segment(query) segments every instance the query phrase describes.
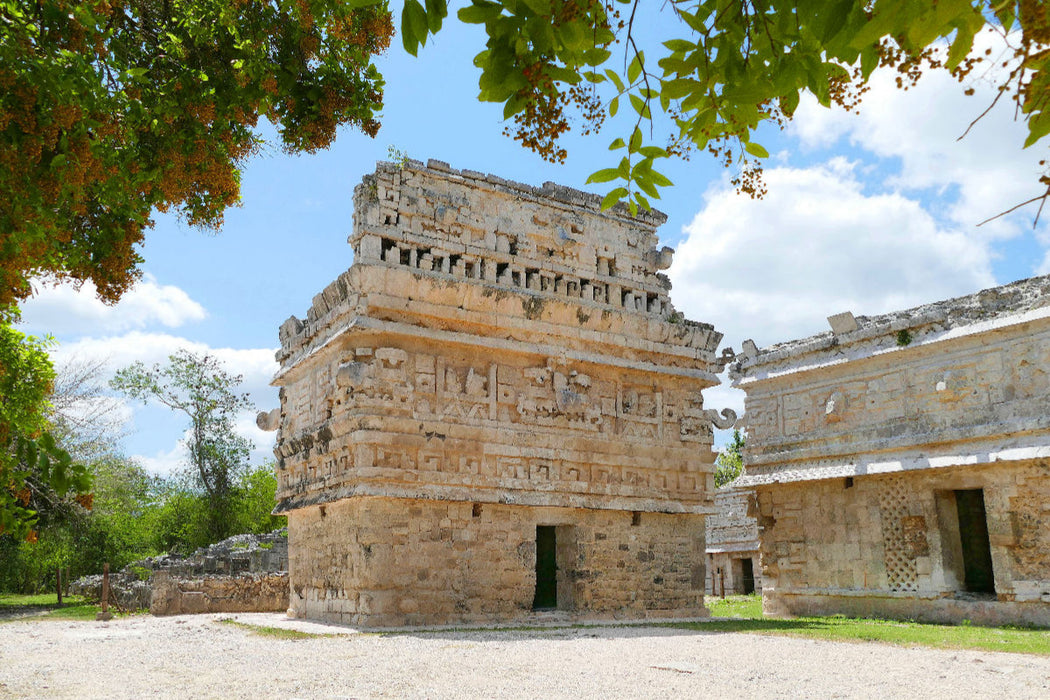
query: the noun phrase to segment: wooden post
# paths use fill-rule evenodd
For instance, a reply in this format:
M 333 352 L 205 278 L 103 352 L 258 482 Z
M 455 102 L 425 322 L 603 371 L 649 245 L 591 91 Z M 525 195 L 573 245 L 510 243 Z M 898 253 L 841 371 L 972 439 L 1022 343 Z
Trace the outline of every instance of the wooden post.
M 725 579 L 724 568 L 719 567 L 719 573 L 721 594 L 721 598 L 726 598 L 725 587 Z
M 61 606 L 63 602 L 62 573 L 61 567 L 56 567 L 56 582 L 57 604 L 59 606 Z
M 101 601 L 101 610 L 96 616 L 96 620 L 107 621 L 112 618 L 112 614 L 108 609 L 109 585 L 109 564 L 104 562 Z

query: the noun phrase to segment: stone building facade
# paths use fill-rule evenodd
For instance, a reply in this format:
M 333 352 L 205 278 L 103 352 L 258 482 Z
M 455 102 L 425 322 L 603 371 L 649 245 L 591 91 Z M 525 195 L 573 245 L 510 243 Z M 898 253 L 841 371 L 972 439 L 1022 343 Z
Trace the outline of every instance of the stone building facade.
M 768 614 L 873 614 L 931 620 L 1050 625 L 1050 277 L 1041 277 L 902 312 L 867 318 L 845 313 L 829 318 L 832 332 L 759 350 L 749 341 L 731 369 L 736 385 L 747 391 L 745 419 L 748 435 L 745 451 L 746 474 L 737 485 L 755 488 L 754 510 L 760 526 L 765 608 Z
M 714 385 L 723 360 L 715 355 L 721 337 L 711 326 L 685 320 L 671 307 L 665 270 L 674 251 L 657 248 L 656 228 L 665 218 L 655 211 L 632 217 L 623 207 L 601 212 L 599 197 L 549 184 L 536 188 L 439 163 L 409 161 L 400 167 L 383 163 L 354 192 L 353 266 L 316 296 L 304 322 L 292 317 L 280 328 L 280 409 L 260 416 L 260 426 L 277 427 L 278 511 L 288 516 L 292 614 L 373 627 L 515 620 L 547 608 L 582 617 L 675 617 L 704 615 L 704 517 L 713 510 L 712 422 L 733 421 L 703 408 L 702 389 Z
M 717 512 L 707 517 L 706 526 L 707 578 L 705 591 L 709 595 L 748 594 L 762 591 L 757 519 L 749 511 L 751 489 L 737 488 L 734 481 L 716 490 L 714 501 Z

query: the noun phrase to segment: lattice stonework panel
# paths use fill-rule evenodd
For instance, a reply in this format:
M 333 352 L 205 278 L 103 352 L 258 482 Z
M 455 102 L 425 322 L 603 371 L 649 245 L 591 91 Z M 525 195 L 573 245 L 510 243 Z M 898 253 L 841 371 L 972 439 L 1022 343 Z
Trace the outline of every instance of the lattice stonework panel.
M 889 589 L 895 591 L 914 591 L 918 590 L 917 572 L 914 559 L 915 553 L 914 535 L 907 526 L 913 519 L 908 510 L 909 490 L 902 479 L 887 479 L 880 482 L 880 508 L 884 545 L 884 557 Z

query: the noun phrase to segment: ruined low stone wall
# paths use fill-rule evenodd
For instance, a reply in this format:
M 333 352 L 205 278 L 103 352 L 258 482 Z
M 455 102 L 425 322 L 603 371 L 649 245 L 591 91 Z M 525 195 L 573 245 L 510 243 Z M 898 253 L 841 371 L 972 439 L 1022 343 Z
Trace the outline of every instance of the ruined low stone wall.
M 761 486 L 757 488 L 764 582 L 764 609 L 770 615 L 871 614 L 935 621 L 969 620 L 986 624 L 1050 624 L 1050 459 L 1008 464 L 985 465 Z M 966 594 L 954 490 L 983 489 L 994 582 L 994 594 Z
M 155 573 L 152 579 L 152 595 L 149 608 L 152 615 L 166 615 L 226 612 L 283 612 L 288 609 L 289 587 L 287 572 L 274 572 L 262 574 L 243 574 L 236 576 L 212 575 L 193 578 L 178 577 L 162 571 Z
M 129 567 L 123 571 L 111 573 L 110 578 L 109 601 L 119 609 L 127 611 L 145 610 L 149 608 L 152 592 L 150 579 L 144 580 L 134 571 Z M 91 575 L 77 579 L 70 584 L 69 593 L 73 595 L 79 595 L 90 601 L 101 601 L 103 581 L 103 575 Z
M 373 497 L 349 499 L 289 513 L 291 592 L 291 609 L 295 616 L 377 627 L 507 621 L 525 619 L 531 614 L 536 585 L 537 525 L 557 526 L 557 608 L 571 617 L 632 619 L 704 616 L 704 516 L 548 507 L 544 508 Z

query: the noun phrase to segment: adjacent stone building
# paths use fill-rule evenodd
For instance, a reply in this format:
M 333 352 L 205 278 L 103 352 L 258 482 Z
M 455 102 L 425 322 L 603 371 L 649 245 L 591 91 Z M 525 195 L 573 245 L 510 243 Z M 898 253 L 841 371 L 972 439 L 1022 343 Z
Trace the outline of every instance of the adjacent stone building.
M 710 595 L 751 594 L 762 590 L 757 520 L 749 511 L 751 490 L 737 487 L 735 481 L 716 490 L 714 499 L 716 511 L 706 519 L 707 557 L 707 575 L 706 593 Z
M 293 317 L 280 328 L 280 410 L 260 416 L 260 425 L 278 427 L 278 512 L 288 516 L 292 613 L 298 616 L 373 626 L 487 622 L 520 618 L 534 610 L 557 609 L 571 616 L 636 618 L 704 615 L 704 516 L 712 511 L 712 421 L 732 422 L 704 409 L 701 389 L 714 385 L 723 362 L 714 354 L 722 337 L 708 325 L 686 321 L 669 303 L 667 269 L 673 250 L 657 248 L 656 228 L 665 218 L 655 211 L 633 217 L 621 206 L 602 212 L 599 197 L 549 184 L 537 188 L 438 163 L 409 161 L 400 167 L 384 163 L 354 191 L 353 266 L 316 296 L 304 322 Z
M 829 319 L 833 331 L 759 350 L 749 341 L 731 371 L 737 386 L 746 390 L 746 474 L 736 485 L 755 488 L 754 510 L 760 526 L 765 610 L 772 614 L 873 614 L 931 620 L 1050 625 L 1050 277 L 1041 277 L 906 311 L 869 318 L 843 313 Z

